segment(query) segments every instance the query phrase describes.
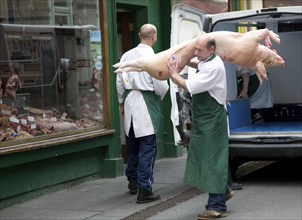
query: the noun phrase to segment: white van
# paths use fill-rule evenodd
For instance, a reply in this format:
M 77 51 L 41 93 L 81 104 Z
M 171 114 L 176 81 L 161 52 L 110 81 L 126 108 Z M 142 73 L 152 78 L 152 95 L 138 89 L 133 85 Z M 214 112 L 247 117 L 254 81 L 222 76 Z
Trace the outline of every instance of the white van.
M 268 28 L 278 34 L 282 43 L 278 45 L 273 42 L 273 47 L 285 61 L 285 66 L 268 68 L 274 103 L 274 108 L 264 109 L 264 115 L 262 119 L 252 123 L 249 99 L 243 99 L 239 100 L 237 97 L 237 81 L 235 65 L 225 62 L 228 89 L 227 98 L 231 104 L 228 108 L 229 124 L 229 139 L 230 157 L 245 160 L 274 159 L 279 158 L 298 157 L 302 157 L 302 6 L 249 10 L 232 12 L 210 15 L 184 4 L 178 4 L 173 7 L 172 14 L 171 46 L 192 38 L 202 31 L 208 32 L 221 31 L 232 31 L 236 32 L 252 27 L 256 29 Z M 190 122 L 187 101 L 174 102 L 172 109 L 177 109 L 177 104 L 181 117 L 187 121 L 180 121 L 180 125 L 182 126 L 184 139 L 188 133 L 188 125 Z M 186 76 L 197 70 L 187 67 L 180 73 Z M 188 100 L 176 86 L 171 89 L 178 92 L 183 100 Z M 172 115 L 172 120 L 177 121 L 176 111 L 174 110 Z M 173 98 L 176 95 L 171 94 Z

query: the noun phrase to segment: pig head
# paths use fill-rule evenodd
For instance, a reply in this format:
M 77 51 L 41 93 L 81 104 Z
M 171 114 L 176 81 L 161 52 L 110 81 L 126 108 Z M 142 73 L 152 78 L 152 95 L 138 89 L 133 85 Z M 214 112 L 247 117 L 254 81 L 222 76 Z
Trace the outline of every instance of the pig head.
M 280 42 L 279 36 L 272 31 L 270 31 L 267 29 L 263 29 L 259 30 L 255 30 L 248 32 L 244 34 L 232 32 L 222 31 L 209 33 L 216 41 L 217 47 L 216 52 L 223 60 L 255 71 L 261 83 L 262 79 L 261 76 L 267 79 L 267 74 L 266 67 L 275 66 L 284 66 L 285 61 L 279 56 L 275 50 L 271 49 L 272 45 L 270 39 L 274 41 L 279 44 Z M 264 40 L 265 45 L 260 44 L 260 40 Z
M 279 36 L 272 31 L 265 29 L 255 30 L 243 34 L 241 33 L 226 31 L 219 31 L 208 33 L 200 33 L 203 34 L 210 34 L 216 41 L 216 52 L 223 60 L 255 71 L 261 83 L 262 81 L 262 76 L 267 79 L 266 67 L 273 66 L 284 66 L 284 60 L 278 55 L 276 51 L 271 49 L 271 39 L 277 43 L 280 43 Z M 152 57 L 136 59 L 138 60 L 121 62 L 113 65 L 114 68 L 116 68 L 115 73 L 134 71 L 146 71 L 153 77 L 160 80 L 165 80 L 170 77 L 168 68 L 166 62 L 173 54 L 178 60 L 180 69 L 189 64 L 194 57 L 195 47 L 195 42 L 196 38 L 188 40 L 166 50 L 156 54 Z M 265 45 L 260 44 L 260 40 L 264 40 Z

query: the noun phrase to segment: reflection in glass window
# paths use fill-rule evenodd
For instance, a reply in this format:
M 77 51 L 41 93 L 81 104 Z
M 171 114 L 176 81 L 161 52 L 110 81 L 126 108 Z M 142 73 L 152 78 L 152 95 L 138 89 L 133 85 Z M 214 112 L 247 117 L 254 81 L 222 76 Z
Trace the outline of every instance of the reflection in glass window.
M 68 7 L 68 1 L 66 0 L 54 0 L 54 6 L 59 7 Z
M 48 1 L 42 0 L 23 0 L 21 1 L 0 1 L 0 8 L 0 117 L 0 142 L 12 142 L 17 139 L 26 139 L 44 135 L 56 134 L 66 132 L 84 130 L 90 128 L 105 128 L 104 110 L 102 41 L 99 23 L 98 0 L 83 1 L 75 0 Z

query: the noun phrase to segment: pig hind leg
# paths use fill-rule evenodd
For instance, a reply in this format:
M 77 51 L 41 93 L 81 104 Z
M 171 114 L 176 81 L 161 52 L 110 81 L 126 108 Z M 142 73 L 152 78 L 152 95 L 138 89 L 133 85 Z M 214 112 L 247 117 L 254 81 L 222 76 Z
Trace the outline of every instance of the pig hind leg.
M 130 67 L 118 68 L 113 72 L 118 73 L 126 72 L 127 73 L 132 71 L 139 72 L 145 71 L 145 70 L 141 68 L 137 68 L 132 66 L 128 66 Z
M 122 73 L 123 71 L 127 72 L 132 71 L 136 71 L 141 72 L 139 71 L 144 71 L 144 69 L 137 60 L 132 60 L 134 61 L 126 61 L 114 64 L 113 67 L 118 69 L 113 72 L 118 73 Z

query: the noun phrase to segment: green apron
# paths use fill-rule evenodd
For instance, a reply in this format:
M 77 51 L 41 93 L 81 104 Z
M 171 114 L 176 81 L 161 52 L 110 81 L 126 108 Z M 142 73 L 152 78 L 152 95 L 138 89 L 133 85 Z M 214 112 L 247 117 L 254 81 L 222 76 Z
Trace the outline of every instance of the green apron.
M 186 167 L 185 174 L 185 182 L 205 192 L 210 193 L 224 194 L 227 188 L 228 166 L 228 139 L 226 114 L 224 106 L 220 104 L 207 92 L 192 95 L 192 110 L 193 114 L 192 127 Z
M 153 126 L 155 131 L 156 137 L 160 137 L 159 136 L 161 125 L 161 121 L 163 117 L 161 111 L 160 103 L 160 99 L 159 96 L 156 95 L 155 92 L 151 91 L 141 91 L 142 94 L 144 98 L 149 113 L 152 121 Z
M 161 111 L 160 100 L 159 96 L 156 95 L 155 92 L 151 91 L 146 91 L 140 90 L 142 94 L 144 99 L 150 116 L 154 129 L 156 137 L 160 137 L 159 136 L 161 125 L 161 121 L 163 117 Z M 125 93 L 125 97 L 126 99 L 127 95 L 132 91 L 130 90 L 126 90 Z

